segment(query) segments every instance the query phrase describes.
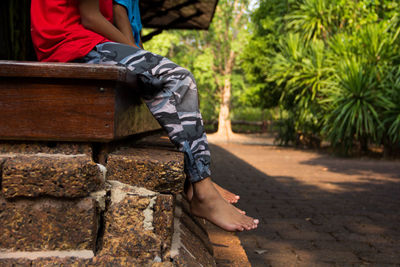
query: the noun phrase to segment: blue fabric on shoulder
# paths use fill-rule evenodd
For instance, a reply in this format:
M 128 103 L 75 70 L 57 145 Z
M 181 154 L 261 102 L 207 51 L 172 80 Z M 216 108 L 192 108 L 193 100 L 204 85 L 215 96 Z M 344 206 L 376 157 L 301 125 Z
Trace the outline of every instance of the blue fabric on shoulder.
M 128 15 L 132 28 L 133 33 L 135 40 L 137 46 L 139 46 L 140 40 L 140 31 L 142 30 L 142 26 L 139 7 L 139 0 L 114 0 L 114 2 L 121 5 L 126 7 Z

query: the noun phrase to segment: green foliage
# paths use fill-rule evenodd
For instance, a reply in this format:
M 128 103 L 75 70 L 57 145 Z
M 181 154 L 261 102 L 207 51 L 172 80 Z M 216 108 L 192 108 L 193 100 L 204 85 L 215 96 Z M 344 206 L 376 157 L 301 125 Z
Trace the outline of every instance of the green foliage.
M 286 26 L 288 30 L 292 30 L 295 32 L 302 33 L 305 40 L 309 40 L 326 39 L 330 35 L 338 28 L 340 23 L 338 15 L 338 5 L 336 0 L 304 0 L 295 4 L 294 10 L 286 15 L 285 18 L 287 22 Z
M 377 140 L 378 133 L 382 126 L 378 113 L 378 110 L 382 109 L 388 104 L 387 100 L 377 88 L 378 82 L 377 78 L 376 67 L 372 65 L 364 64 L 358 59 L 353 57 L 342 62 L 338 65 L 337 71 L 335 74 L 335 78 L 330 88 L 327 88 L 327 97 L 322 101 L 330 105 L 327 113 L 326 113 L 324 130 L 333 146 L 342 146 L 345 152 L 349 152 L 353 145 L 353 141 L 362 141 L 364 146 L 369 142 L 373 142 Z
M 388 102 L 385 107 L 383 124 L 384 124 L 388 139 L 390 145 L 395 145 L 400 146 L 400 83 L 400 66 L 396 66 L 388 70 L 388 74 L 382 84 L 382 89 L 384 93 L 387 98 Z
M 398 13 L 400 8 L 398 1 L 388 0 L 375 1 L 369 0 L 350 1 L 346 0 L 315 0 L 283 1 L 261 0 L 258 8 L 252 16 L 252 28 L 253 34 L 245 51 L 243 68 L 250 85 L 248 92 L 256 100 L 253 104 L 267 107 L 280 106 L 282 116 L 279 121 L 279 139 L 282 144 L 298 143 L 299 139 L 310 140 L 317 138 L 326 139 L 335 147 L 349 153 L 356 147 L 366 151 L 371 144 L 400 147 L 400 118 L 399 114 L 400 76 L 400 44 L 399 40 L 400 26 Z
M 165 31 L 145 44 L 145 48 L 153 52 L 166 56 L 180 65 L 192 71 L 197 83 L 199 89 L 200 103 L 200 108 L 204 119 L 208 121 L 218 120 L 219 106 L 221 102 L 221 92 L 224 87 L 227 78 L 232 85 L 232 106 L 236 108 L 250 105 L 245 100 L 244 93 L 246 87 L 243 72 L 240 68 L 241 56 L 243 48 L 248 42 L 249 38 L 249 33 L 246 28 L 248 24 L 248 0 L 219 0 L 215 15 L 208 31 L 193 31 L 185 30 Z M 232 69 L 228 69 L 229 63 L 229 59 L 234 52 Z

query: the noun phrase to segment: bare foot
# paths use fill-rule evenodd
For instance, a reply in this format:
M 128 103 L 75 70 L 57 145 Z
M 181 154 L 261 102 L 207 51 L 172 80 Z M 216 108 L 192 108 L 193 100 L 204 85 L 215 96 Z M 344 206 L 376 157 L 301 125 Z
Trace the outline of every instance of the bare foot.
M 235 203 L 237 203 L 240 198 L 240 196 L 236 195 L 213 182 L 212 182 L 215 188 L 225 200 L 232 204 Z M 190 202 L 193 196 L 193 187 L 189 182 L 189 185 L 187 185 L 186 194 L 186 196 Z
M 223 188 L 217 184 L 213 182 L 212 183 L 215 188 L 224 199 L 228 202 L 234 204 L 232 203 L 237 203 L 240 197 Z M 186 185 L 185 183 L 185 193 L 187 198 L 189 202 L 192 200 L 193 196 L 193 187 L 191 183 L 189 181 Z M 242 214 L 246 214 L 246 212 L 236 207 L 234 207 L 236 210 Z
M 240 196 L 236 195 L 229 191 L 223 188 L 217 184 L 213 182 L 214 185 L 217 190 L 225 200 L 232 204 L 235 203 L 237 203 L 240 198 Z
M 259 221 L 241 213 L 233 206 L 224 199 L 214 186 L 210 178 L 207 178 L 193 185 L 194 192 L 192 200 L 190 204 L 191 208 L 191 212 L 195 215 L 206 219 L 225 230 L 230 231 L 236 231 L 251 230 L 257 228 Z

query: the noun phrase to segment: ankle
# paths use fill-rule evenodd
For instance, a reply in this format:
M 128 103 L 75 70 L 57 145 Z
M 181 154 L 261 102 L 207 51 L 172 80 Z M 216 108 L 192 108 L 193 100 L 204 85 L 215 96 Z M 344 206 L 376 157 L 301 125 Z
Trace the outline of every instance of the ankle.
M 211 179 L 208 177 L 206 178 L 193 184 L 193 198 L 196 198 L 196 200 L 202 202 L 211 198 L 214 196 L 216 191 L 215 188 L 212 183 Z

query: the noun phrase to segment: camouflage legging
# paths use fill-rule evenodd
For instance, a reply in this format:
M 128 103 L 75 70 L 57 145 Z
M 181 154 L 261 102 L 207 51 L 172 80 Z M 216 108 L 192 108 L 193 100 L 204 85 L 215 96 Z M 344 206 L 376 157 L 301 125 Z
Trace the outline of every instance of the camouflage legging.
M 162 81 L 163 89 L 151 97 L 145 97 L 145 102 L 153 115 L 167 132 L 170 139 L 177 147 L 181 151 L 185 153 L 185 171 L 188 176 L 190 181 L 194 183 L 210 176 L 210 153 L 201 115 L 198 106 L 198 96 L 197 87 L 193 75 L 187 70 L 179 66 L 166 58 L 147 51 L 135 48 L 131 46 L 115 43 L 108 42 L 99 45 L 80 61 L 88 63 L 123 65 L 136 74 L 146 74 L 151 75 Z

